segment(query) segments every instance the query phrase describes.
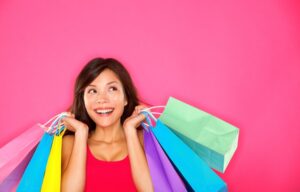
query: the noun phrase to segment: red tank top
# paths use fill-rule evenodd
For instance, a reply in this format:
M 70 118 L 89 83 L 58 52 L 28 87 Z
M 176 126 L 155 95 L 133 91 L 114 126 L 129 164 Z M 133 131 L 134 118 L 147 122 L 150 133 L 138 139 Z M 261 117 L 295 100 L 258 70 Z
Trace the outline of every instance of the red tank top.
M 86 180 L 85 191 L 88 192 L 94 191 L 93 192 L 99 191 L 112 192 L 128 191 L 129 192 L 137 191 L 134 184 L 131 173 L 129 157 L 128 154 L 123 160 L 110 162 L 96 159 L 91 152 L 87 144 L 87 151 L 86 174 Z

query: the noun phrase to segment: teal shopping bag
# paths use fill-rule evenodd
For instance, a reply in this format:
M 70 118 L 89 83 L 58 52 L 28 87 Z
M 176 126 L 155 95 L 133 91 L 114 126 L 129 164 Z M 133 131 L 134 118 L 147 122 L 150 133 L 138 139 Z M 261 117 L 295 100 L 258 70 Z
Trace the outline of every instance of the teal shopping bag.
M 166 125 L 179 137 L 190 147 L 211 167 L 219 171 L 224 173 L 231 159 L 237 148 L 238 143 L 239 129 L 220 119 L 203 111 L 178 100 L 174 98 L 170 97 L 164 110 L 159 119 Z
M 17 189 L 17 192 L 40 192 L 43 181 L 43 180 L 48 159 L 52 145 L 54 136 L 47 133 L 44 133 L 44 134 L 35 151 L 32 158 L 29 163 L 22 177 Z
M 227 192 L 227 185 L 196 153 L 192 150 L 178 137 L 165 125 L 158 119 L 155 127 L 150 128 L 157 140 L 160 144 L 169 158 L 172 162 L 180 174 L 185 180 L 190 187 L 195 191 L 204 192 Z

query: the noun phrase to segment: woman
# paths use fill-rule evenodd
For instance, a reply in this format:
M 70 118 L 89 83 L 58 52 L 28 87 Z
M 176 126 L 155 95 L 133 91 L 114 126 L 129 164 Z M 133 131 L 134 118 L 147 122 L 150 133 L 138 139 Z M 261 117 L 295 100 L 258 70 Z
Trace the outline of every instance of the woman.
M 142 131 L 139 127 L 146 117 L 139 112 L 145 107 L 140 105 L 137 96 L 136 91 L 129 74 L 122 64 L 114 59 L 107 59 L 97 58 L 90 61 L 82 70 L 76 80 L 74 100 L 71 111 L 67 117 L 63 118 L 63 122 L 70 131 L 74 132 L 74 134 L 64 136 L 63 140 L 62 155 L 62 191 L 146 191 L 153 191 L 152 183 L 149 170 L 143 148 L 143 135 Z

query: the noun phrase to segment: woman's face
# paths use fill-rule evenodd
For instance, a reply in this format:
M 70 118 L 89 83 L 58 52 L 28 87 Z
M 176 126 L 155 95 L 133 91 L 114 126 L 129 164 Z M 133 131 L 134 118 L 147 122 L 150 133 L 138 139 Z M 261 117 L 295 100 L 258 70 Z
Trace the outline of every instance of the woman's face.
M 123 88 L 122 84 L 115 73 L 108 69 L 106 69 L 100 73 L 96 79 L 89 85 L 85 88 L 84 93 L 84 101 L 87 112 L 92 120 L 96 123 L 97 126 L 102 127 L 108 127 L 120 122 L 120 119 L 123 113 L 125 105 L 127 105 L 127 100 Z

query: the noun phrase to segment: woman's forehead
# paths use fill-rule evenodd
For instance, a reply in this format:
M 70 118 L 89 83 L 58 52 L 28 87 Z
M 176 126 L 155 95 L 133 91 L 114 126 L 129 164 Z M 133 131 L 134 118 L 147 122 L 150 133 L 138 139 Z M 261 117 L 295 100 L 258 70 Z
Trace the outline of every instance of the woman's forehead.
M 108 69 L 106 69 L 98 75 L 90 84 L 92 86 L 102 86 L 114 84 L 121 84 L 121 83 L 117 75 L 112 71 Z

